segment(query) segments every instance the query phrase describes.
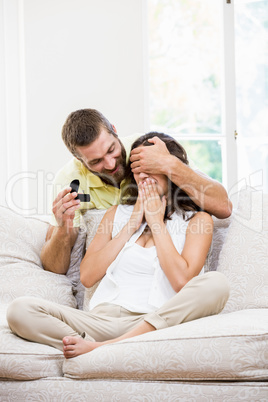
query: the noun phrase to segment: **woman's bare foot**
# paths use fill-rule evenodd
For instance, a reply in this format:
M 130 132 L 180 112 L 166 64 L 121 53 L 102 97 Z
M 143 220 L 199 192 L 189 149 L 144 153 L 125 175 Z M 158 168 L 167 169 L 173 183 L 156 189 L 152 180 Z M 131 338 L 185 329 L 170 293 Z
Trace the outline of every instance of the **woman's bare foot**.
M 82 354 L 87 353 L 101 346 L 106 345 L 117 342 L 155 330 L 155 327 L 145 321 L 143 321 L 134 328 L 125 334 L 113 339 L 101 342 L 96 342 L 88 341 L 78 336 L 74 337 L 70 336 L 63 337 L 63 351 L 65 358 L 70 358 L 78 356 Z
M 65 358 L 70 358 L 78 356 L 82 354 L 87 353 L 93 350 L 98 347 L 103 343 L 99 342 L 96 342 L 88 341 L 80 337 L 74 337 L 68 336 L 63 338 L 63 351 Z

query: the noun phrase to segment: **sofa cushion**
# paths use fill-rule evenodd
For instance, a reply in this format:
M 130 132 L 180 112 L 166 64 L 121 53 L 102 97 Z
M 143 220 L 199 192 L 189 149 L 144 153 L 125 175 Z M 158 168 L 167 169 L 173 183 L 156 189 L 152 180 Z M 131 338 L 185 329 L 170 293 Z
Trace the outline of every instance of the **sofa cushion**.
M 103 210 L 91 209 L 86 212 L 83 216 L 83 224 L 86 231 L 86 250 L 93 239 L 96 233 L 100 223 L 107 210 Z
M 2 303 L 9 303 L 16 298 L 27 295 L 28 296 L 32 296 L 39 297 L 61 304 L 76 308 L 77 306 L 77 302 L 73 294 L 72 286 L 69 280 L 65 275 L 61 275 L 46 271 L 32 263 L 20 261 L 21 262 L 7 264 L 3 266 L 0 266 L 0 299 Z
M 268 308 L 268 196 L 251 188 L 246 188 L 240 191 L 238 209 L 234 215 L 221 252 L 219 260 L 218 270 L 228 277 L 230 285 L 230 297 L 224 309 L 223 313 L 250 308 Z
M 89 353 L 64 361 L 63 370 L 65 376 L 72 378 L 110 378 L 130 380 L 139 379 L 150 381 L 157 380 L 184 380 L 188 381 L 257 380 L 267 379 L 268 375 L 268 309 L 252 309 L 202 318 L 173 327 L 148 333 L 141 336 L 101 347 Z
M 85 228 L 87 234 L 86 237 L 86 250 L 93 239 L 96 233 L 100 223 L 103 217 L 107 210 L 101 210 L 94 209 L 87 211 L 83 216 L 83 224 Z M 83 310 L 88 311 L 89 309 L 89 303 L 99 283 L 98 281 L 95 285 L 90 288 L 85 289 L 83 305 Z
M 48 223 L 34 218 L 27 218 L 19 215 L 8 208 L 0 206 L 0 302 L 5 303 L 11 302 L 14 298 L 26 295 L 40 297 L 62 304 L 73 307 L 77 307 L 77 302 L 73 294 L 72 282 L 66 275 L 58 275 L 44 270 L 40 258 L 41 249 L 45 241 Z M 77 260 L 77 256 L 73 257 L 73 267 Z M 78 266 L 78 276 L 79 274 L 79 264 Z
M 219 219 L 212 215 L 213 223 L 213 235 L 212 242 L 205 265 L 205 271 L 214 271 L 218 269 L 219 256 L 221 252 L 226 237 L 231 223 L 233 218 L 233 215 L 225 219 Z
M 79 309 L 83 309 L 85 287 L 81 284 L 80 279 L 80 265 L 81 261 L 84 256 L 85 252 L 86 237 L 87 233 L 84 224 L 79 229 L 78 235 L 74 246 L 72 250 L 70 260 L 70 264 L 66 276 L 72 283 L 73 293 L 75 296 L 77 302 L 77 306 Z
M 0 335 L 1 339 L 0 346 L 0 378 L 16 380 L 29 380 L 43 378 L 63 376 L 62 371 L 63 354 L 55 348 L 40 344 L 26 341 L 18 337 L 11 332 L 5 319 L 6 315 L 7 305 L 2 304 L 0 307 Z
M 6 207 L 0 206 L 0 266 L 2 266 L 6 263 L 10 263 L 20 261 L 22 260 L 28 262 L 41 266 L 40 256 L 40 252 L 45 240 L 48 224 L 47 222 L 34 218 L 23 217 Z

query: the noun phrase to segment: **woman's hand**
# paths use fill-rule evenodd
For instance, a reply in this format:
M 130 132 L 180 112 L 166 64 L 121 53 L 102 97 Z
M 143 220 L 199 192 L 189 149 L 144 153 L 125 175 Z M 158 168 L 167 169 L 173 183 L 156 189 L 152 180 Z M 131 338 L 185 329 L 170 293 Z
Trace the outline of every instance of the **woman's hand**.
M 134 232 L 139 229 L 143 220 L 144 216 L 144 197 L 141 184 L 139 184 L 138 187 L 138 197 L 135 204 L 132 214 L 129 221 L 129 226 L 130 230 Z
M 146 221 L 152 232 L 159 231 L 164 220 L 165 209 L 166 207 L 166 199 L 164 195 L 161 199 L 156 186 L 155 182 L 151 179 L 147 179 L 142 185 L 142 189 L 144 200 L 144 212 Z

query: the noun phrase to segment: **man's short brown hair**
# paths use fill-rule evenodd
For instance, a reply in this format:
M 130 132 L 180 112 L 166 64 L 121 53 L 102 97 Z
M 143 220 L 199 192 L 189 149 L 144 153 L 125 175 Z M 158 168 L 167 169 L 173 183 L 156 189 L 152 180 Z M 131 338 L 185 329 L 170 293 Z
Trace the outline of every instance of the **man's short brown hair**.
M 67 118 L 63 126 L 62 131 L 62 138 L 66 146 L 73 155 L 77 157 L 76 147 L 81 146 L 85 146 L 90 144 L 97 139 L 100 134 L 101 129 L 105 128 L 108 132 L 117 137 L 114 128 L 110 122 L 98 111 L 94 109 L 82 109 L 71 113 Z

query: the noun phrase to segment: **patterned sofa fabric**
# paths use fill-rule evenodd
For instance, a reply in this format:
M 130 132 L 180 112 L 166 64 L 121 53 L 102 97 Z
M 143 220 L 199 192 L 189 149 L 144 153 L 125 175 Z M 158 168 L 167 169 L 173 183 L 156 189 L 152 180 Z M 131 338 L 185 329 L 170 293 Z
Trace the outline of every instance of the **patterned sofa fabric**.
M 56 349 L 48 346 L 26 341 L 18 337 L 11 332 L 6 321 L 6 315 L 7 305 L 0 305 L 0 335 L 1 339 L 0 346 L 0 378 L 4 379 L 21 380 L 29 381 L 44 378 L 60 377 L 63 375 L 62 368 L 63 361 L 64 359 L 62 353 Z M 0 402 L 1 400 L 1 390 L 0 392 Z
M 82 258 L 85 244 L 86 234 L 85 230 L 82 228 L 79 233 L 76 243 L 72 251 L 70 265 L 67 275 L 58 275 L 44 270 L 40 258 L 40 253 L 45 240 L 48 223 L 35 218 L 29 218 L 20 216 L 8 208 L 0 206 L 0 303 L 9 303 L 15 298 L 26 295 L 28 296 L 39 297 L 72 307 L 78 306 L 82 308 L 83 303 L 84 289 L 80 282 L 79 264 Z
M 229 280 L 230 286 L 230 297 L 224 309 L 224 313 L 251 308 L 268 308 L 268 196 L 249 188 L 245 188 L 240 192 L 238 210 L 234 215 L 220 255 L 217 271 L 222 272 Z
M 66 378 L 50 378 L 42 380 L 22 382 L 20 381 L 6 381 L 1 383 L 0 402 L 20 402 L 24 401 L 43 402 L 152 402 L 261 402 L 267 402 L 268 387 L 268 383 L 262 382 L 206 382 L 200 381 L 196 382 L 154 381 L 146 381 L 136 380 L 130 381 L 110 380 L 73 380 Z
M 83 217 L 84 227 L 86 231 L 87 235 L 86 236 L 86 246 L 85 244 L 86 250 L 93 239 L 95 234 L 102 219 L 106 211 L 107 210 L 90 210 L 85 213 Z M 88 311 L 89 309 L 89 304 L 90 300 L 92 297 L 99 284 L 99 282 L 97 282 L 94 286 L 90 288 L 86 288 L 84 294 L 83 306 L 83 310 Z

